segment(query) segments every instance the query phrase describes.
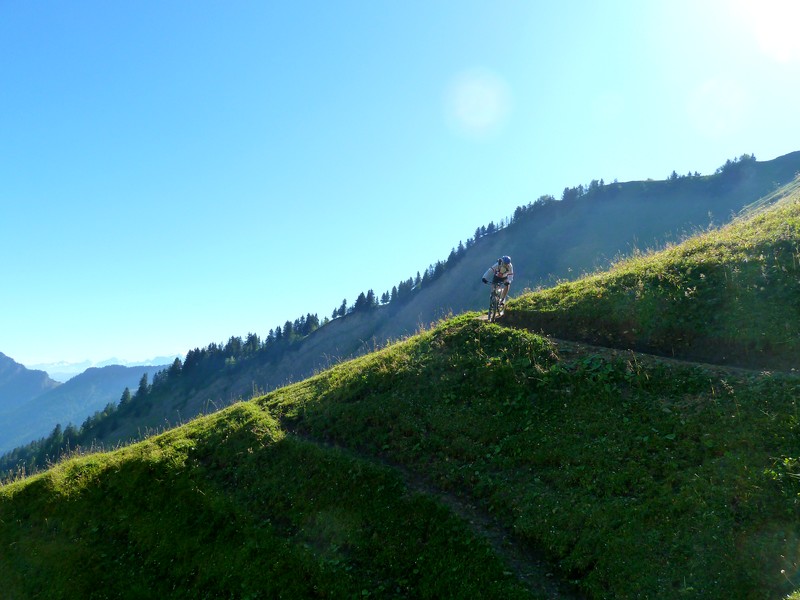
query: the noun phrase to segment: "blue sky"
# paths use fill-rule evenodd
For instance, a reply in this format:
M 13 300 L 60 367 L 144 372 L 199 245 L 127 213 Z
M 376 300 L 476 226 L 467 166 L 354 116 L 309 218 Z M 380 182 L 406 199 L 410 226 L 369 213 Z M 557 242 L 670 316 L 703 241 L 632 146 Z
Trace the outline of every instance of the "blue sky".
M 800 41 L 791 27 L 800 20 L 798 4 L 790 0 L 543 2 L 517 0 L 280 2 L 29 2 L 5 0 L 0 6 L 0 351 L 27 365 L 61 360 L 146 359 L 268 330 L 310 312 L 325 318 L 346 298 L 350 305 L 362 290 L 380 294 L 446 256 L 480 226 L 509 217 L 517 206 L 595 179 L 627 181 L 714 170 L 726 160 L 749 152 L 764 161 L 800 149 Z

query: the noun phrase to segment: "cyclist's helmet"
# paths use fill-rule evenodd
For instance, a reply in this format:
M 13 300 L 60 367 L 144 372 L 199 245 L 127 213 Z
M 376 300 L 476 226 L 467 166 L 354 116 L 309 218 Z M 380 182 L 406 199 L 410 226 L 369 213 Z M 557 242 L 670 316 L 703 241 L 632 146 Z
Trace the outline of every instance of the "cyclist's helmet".
M 502 263 L 509 264 L 511 263 L 511 259 L 509 256 L 505 255 L 501 257 Z

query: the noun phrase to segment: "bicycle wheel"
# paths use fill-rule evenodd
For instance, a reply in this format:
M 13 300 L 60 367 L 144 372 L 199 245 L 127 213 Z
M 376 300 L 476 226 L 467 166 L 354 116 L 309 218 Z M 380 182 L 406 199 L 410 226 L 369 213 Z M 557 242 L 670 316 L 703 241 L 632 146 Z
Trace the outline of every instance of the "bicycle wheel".
M 488 316 L 488 321 L 493 322 L 499 315 L 499 300 L 498 295 L 493 288 L 490 297 L 490 302 Z

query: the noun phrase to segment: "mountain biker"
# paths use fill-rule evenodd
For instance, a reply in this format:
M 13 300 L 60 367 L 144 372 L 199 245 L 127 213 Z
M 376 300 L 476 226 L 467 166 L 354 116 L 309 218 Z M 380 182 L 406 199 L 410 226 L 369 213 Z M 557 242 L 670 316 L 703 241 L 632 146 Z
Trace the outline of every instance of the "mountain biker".
M 504 285 L 500 301 L 502 307 L 509 292 L 510 285 L 513 280 L 513 267 L 510 256 L 505 255 L 498 259 L 497 263 L 491 266 L 484 274 L 481 281 L 485 284 L 489 283 L 489 278 L 492 278 L 491 284 L 503 283 Z

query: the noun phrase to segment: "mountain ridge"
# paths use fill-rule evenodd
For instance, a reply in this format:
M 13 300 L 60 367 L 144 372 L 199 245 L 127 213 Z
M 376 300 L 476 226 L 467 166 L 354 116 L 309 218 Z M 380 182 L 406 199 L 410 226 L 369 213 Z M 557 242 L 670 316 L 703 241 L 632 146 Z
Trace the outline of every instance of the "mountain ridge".
M 798 508 L 800 453 L 797 406 L 800 377 L 794 374 L 694 364 L 635 352 L 554 341 L 528 329 L 489 323 L 476 312 L 459 315 L 309 377 L 112 452 L 73 457 L 40 474 L 0 486 L 0 576 L 11 596 L 79 596 L 99 588 L 109 595 L 207 596 L 460 597 L 544 598 L 572 593 L 592 598 L 800 598 L 794 574 L 800 571 Z M 744 339 L 775 339 L 774 318 L 791 332 L 800 331 L 800 312 L 791 298 L 800 296 L 800 262 L 782 254 L 787 244 L 800 253 L 800 191 L 780 204 L 733 224 L 729 230 L 714 230 L 645 257 L 634 257 L 602 272 L 517 297 L 509 303 L 507 317 L 534 319 L 546 309 L 581 328 L 577 315 L 633 315 L 644 332 L 652 315 L 670 331 L 684 319 L 707 336 L 736 321 L 743 304 L 753 326 Z M 516 549 L 539 549 L 554 568 L 529 578 L 524 555 L 501 552 L 459 506 L 471 507 Z M 741 275 L 733 286 L 703 266 L 718 264 Z M 602 324 L 620 337 L 629 323 L 609 318 Z M 658 299 L 674 303 L 676 290 L 683 296 L 674 311 L 657 311 Z M 686 295 L 686 281 L 706 285 Z M 554 579 L 560 586 L 542 587 L 541 577 Z
M 73 377 L 82 373 L 91 368 L 99 368 L 109 366 L 138 367 L 141 366 L 159 366 L 171 364 L 177 356 L 158 356 L 150 359 L 138 361 L 128 361 L 114 357 L 98 361 L 86 360 L 78 362 L 62 361 L 31 364 L 26 366 L 29 369 L 46 371 L 50 377 L 55 380 L 64 383 Z
M 28 369 L 11 358 L 0 352 L 0 413 L 10 410 L 42 393 L 59 385 L 56 381 L 51 380 L 46 372 Z
M 90 367 L 66 382 L 49 388 L 29 398 L 10 404 L 0 412 L 0 454 L 45 437 L 58 425 L 64 429 L 70 424 L 78 426 L 93 414 L 106 408 L 109 403 L 116 405 L 126 387 L 135 389 L 144 374 L 151 378 L 167 365 L 132 367 L 110 365 L 103 367 Z
M 101 442 L 113 444 L 133 439 L 143 431 L 151 431 L 227 405 L 234 401 L 296 381 L 339 362 L 410 335 L 451 314 L 482 307 L 487 292 L 478 279 L 495 256 L 511 253 L 517 272 L 511 295 L 564 279 L 571 279 L 611 264 L 640 245 L 646 250 L 669 245 L 692 233 L 709 229 L 709 210 L 727 222 L 762 199 L 775 194 L 778 183 L 789 183 L 800 168 L 800 151 L 760 163 L 748 155 L 725 164 L 714 175 L 678 177 L 672 180 L 598 184 L 566 189 L 562 200 L 544 198 L 516 210 L 517 218 L 492 234 L 471 240 L 465 251 L 448 265 L 439 276 L 424 281 L 401 301 L 368 310 L 352 310 L 346 315 L 332 320 L 297 343 L 285 344 L 285 351 L 272 355 L 265 354 L 239 355 L 214 352 L 220 360 L 207 377 L 194 371 L 190 378 L 186 364 L 180 379 L 158 381 L 146 399 L 117 412 L 104 426 Z M 88 431 L 80 443 L 89 445 L 93 442 Z M 576 240 L 571 246 L 563 246 L 566 239 Z M 605 229 L 597 228 L 598 223 L 609 223 Z

